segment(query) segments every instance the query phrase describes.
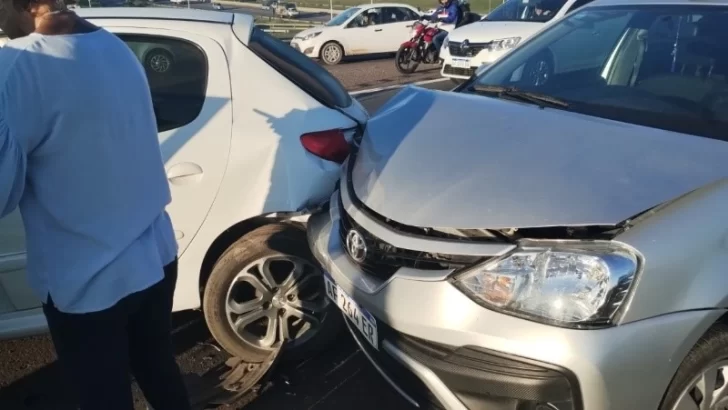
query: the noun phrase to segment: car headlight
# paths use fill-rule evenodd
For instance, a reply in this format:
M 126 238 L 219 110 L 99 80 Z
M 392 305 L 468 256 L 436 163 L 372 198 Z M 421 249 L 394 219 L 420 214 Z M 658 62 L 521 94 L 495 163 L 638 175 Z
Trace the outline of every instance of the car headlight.
M 511 49 L 517 46 L 521 39 L 521 37 L 510 37 L 512 38 L 507 38 L 495 40 L 491 42 L 490 49 L 493 51 L 498 51 Z
M 638 270 L 641 266 L 641 257 L 633 249 L 618 243 L 605 241 L 579 242 L 564 241 L 551 243 L 525 242 L 515 251 L 505 256 L 468 269 L 454 277 L 454 284 L 468 296 L 486 307 L 552 324 L 576 327 L 608 326 L 617 309 L 625 301 Z
M 448 48 L 449 40 L 449 36 L 446 36 L 442 44 L 442 49 L 446 49 Z
M 308 34 L 302 37 L 304 41 L 309 40 L 316 37 L 322 33 L 323 32 L 316 32 Z

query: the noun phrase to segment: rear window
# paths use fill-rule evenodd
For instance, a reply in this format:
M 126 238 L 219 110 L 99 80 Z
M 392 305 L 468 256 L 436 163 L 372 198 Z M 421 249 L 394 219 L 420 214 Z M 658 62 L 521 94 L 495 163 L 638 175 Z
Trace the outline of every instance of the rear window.
M 349 107 L 352 102 L 350 95 L 336 78 L 323 68 L 306 56 L 280 40 L 266 33 L 257 27 L 254 27 L 250 37 L 249 48 L 258 56 L 276 70 L 309 94 L 325 105 L 331 107 Z

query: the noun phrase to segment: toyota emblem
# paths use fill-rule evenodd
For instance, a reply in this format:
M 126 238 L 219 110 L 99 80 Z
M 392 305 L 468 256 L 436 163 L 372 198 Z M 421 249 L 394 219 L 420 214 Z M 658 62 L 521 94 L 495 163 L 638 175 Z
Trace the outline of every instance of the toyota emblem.
M 367 248 L 366 243 L 363 236 L 357 231 L 352 229 L 347 233 L 346 240 L 346 248 L 348 253 L 352 259 L 358 263 L 362 263 L 365 259 L 367 255 Z

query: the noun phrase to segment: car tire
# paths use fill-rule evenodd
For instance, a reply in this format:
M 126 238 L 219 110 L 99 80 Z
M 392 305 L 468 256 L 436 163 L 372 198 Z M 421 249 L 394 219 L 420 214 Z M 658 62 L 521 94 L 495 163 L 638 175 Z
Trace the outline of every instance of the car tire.
M 331 41 L 323 45 L 320 52 L 320 59 L 327 65 L 336 65 L 340 63 L 344 56 L 344 52 L 342 46 L 335 42 Z
M 171 70 L 174 64 L 174 56 L 167 50 L 160 48 L 154 48 L 146 53 L 144 60 L 144 68 L 149 72 L 157 75 L 166 74 Z
M 710 399 L 713 392 L 722 387 L 726 388 L 728 383 L 728 325 L 718 324 L 712 327 L 698 342 L 688 354 L 679 367 L 666 392 L 659 410 L 676 410 L 680 404 L 690 403 L 695 406 L 686 408 L 723 408 L 725 407 L 713 406 L 703 407 L 699 405 L 702 400 Z M 715 383 L 713 390 L 707 398 L 699 382 L 704 376 L 706 381 Z M 721 402 L 724 406 L 728 405 L 728 398 L 724 398 Z
M 310 251 L 305 229 L 298 225 L 286 223 L 274 223 L 259 228 L 245 235 L 227 249 L 215 264 L 205 288 L 202 305 L 205 319 L 212 335 L 227 352 L 246 361 L 259 362 L 269 359 L 272 352 L 279 348 L 284 338 L 287 342 L 281 360 L 299 360 L 310 356 L 325 348 L 343 328 L 342 317 L 335 304 L 326 297 L 323 279 L 323 272 Z M 308 330 L 294 335 L 291 331 L 296 321 L 304 328 L 308 325 Z M 289 282 L 292 275 L 288 272 L 297 272 L 297 280 Z M 234 324 L 249 323 L 236 329 Z M 281 324 L 285 324 L 288 337 L 284 333 Z

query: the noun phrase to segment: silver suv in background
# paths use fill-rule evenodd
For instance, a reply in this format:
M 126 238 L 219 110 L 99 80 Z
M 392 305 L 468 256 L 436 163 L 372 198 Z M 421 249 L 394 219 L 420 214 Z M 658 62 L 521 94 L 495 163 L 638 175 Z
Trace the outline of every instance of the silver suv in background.
M 328 273 L 325 292 L 343 311 L 352 334 L 375 366 L 406 399 L 422 408 L 429 400 L 449 409 L 588 410 L 640 410 L 725 409 L 728 404 L 728 216 L 728 1 L 699 0 L 597 0 L 535 36 L 451 93 L 409 87 L 391 100 L 372 118 L 345 166 L 339 191 L 332 196 L 329 209 L 310 218 L 307 234 L 314 254 Z

